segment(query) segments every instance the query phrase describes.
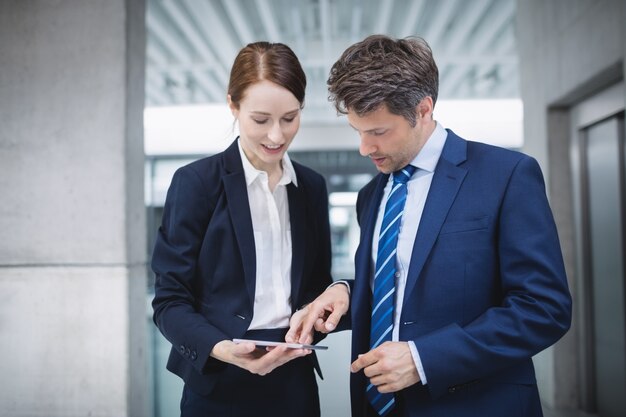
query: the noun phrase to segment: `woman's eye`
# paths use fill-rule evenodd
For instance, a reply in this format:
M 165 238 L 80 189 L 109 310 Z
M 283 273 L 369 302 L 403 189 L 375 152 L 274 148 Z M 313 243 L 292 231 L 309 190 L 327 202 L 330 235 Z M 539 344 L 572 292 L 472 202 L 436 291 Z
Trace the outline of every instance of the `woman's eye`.
M 284 118 L 283 120 L 289 123 L 294 121 L 295 117 L 290 117 L 292 118 Z
M 380 130 L 382 131 L 374 131 L 371 133 L 375 136 L 381 136 L 385 134 L 387 132 L 384 130 Z
M 261 125 L 266 123 L 267 121 L 267 119 L 254 119 L 253 117 L 253 121 L 258 124 L 262 124 Z

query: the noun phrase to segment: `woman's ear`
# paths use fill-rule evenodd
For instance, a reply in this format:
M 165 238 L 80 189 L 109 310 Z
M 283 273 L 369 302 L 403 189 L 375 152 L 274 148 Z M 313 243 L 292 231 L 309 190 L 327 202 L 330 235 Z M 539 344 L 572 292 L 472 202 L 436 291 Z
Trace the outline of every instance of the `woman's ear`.
M 239 110 L 238 109 L 234 102 L 233 102 L 230 94 L 228 94 L 227 97 L 227 102 L 232 114 L 233 115 L 236 120 L 238 117 Z

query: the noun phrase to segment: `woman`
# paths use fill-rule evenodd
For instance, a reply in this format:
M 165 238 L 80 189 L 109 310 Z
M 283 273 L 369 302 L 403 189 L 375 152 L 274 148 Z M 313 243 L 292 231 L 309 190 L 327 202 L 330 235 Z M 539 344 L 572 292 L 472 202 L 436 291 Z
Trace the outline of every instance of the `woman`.
M 299 308 L 314 299 L 330 284 L 330 241 L 327 192 L 323 176 L 290 160 L 286 152 L 299 128 L 305 93 L 306 79 L 298 59 L 290 48 L 280 43 L 257 42 L 246 46 L 238 54 L 231 70 L 227 100 L 232 113 L 239 124 L 240 136 L 223 152 L 187 165 L 175 173 L 167 197 L 152 261 L 155 276 L 154 322 L 173 346 L 166 368 L 183 378 L 185 384 L 181 404 L 181 416 L 246 416 L 250 415 L 319 416 L 319 401 L 314 369 L 320 370 L 315 355 L 308 350 L 279 347 L 269 351 L 258 348 L 252 343 L 234 344 L 232 338 L 284 341 L 291 315 Z

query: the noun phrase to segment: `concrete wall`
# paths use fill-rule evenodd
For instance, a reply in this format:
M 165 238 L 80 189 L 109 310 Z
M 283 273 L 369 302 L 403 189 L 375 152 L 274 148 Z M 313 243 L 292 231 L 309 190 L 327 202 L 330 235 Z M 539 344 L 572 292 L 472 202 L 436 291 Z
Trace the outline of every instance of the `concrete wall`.
M 517 30 L 521 70 L 521 87 L 524 110 L 525 152 L 536 157 L 542 166 L 546 176 L 551 203 L 556 219 L 573 296 L 577 298 L 575 259 L 572 187 L 569 147 L 569 108 L 587 96 L 624 78 L 624 58 L 626 54 L 626 2 L 622 0 L 517 0 Z M 559 343 L 536 357 L 535 362 L 543 401 L 550 408 L 576 408 L 578 404 L 578 321 L 576 316 L 572 329 Z
M 148 416 L 145 296 L 145 212 L 143 204 L 143 161 L 142 126 L 145 36 L 143 0 L 39 1 L 7 0 L 0 2 L 0 250 L 0 416 Z

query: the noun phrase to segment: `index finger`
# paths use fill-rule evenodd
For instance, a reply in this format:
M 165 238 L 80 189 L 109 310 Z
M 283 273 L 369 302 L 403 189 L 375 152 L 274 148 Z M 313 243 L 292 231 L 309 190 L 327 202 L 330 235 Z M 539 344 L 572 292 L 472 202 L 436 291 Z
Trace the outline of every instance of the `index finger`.
M 357 359 L 351 364 L 351 372 L 354 373 L 358 372 L 367 367 L 377 362 L 377 360 L 373 355 L 372 351 L 363 354 L 359 354 Z
M 312 308 L 312 304 L 309 304 L 308 309 L 309 310 L 301 324 L 301 327 L 299 343 L 307 343 L 309 342 L 307 338 L 311 333 L 314 325 L 317 320 L 321 317 L 319 312 L 314 311 Z M 322 314 L 324 311 L 322 309 Z
M 295 343 L 297 338 L 299 338 L 301 333 L 302 320 L 299 316 L 297 311 L 290 319 L 290 326 L 285 337 L 285 341 L 291 343 Z

